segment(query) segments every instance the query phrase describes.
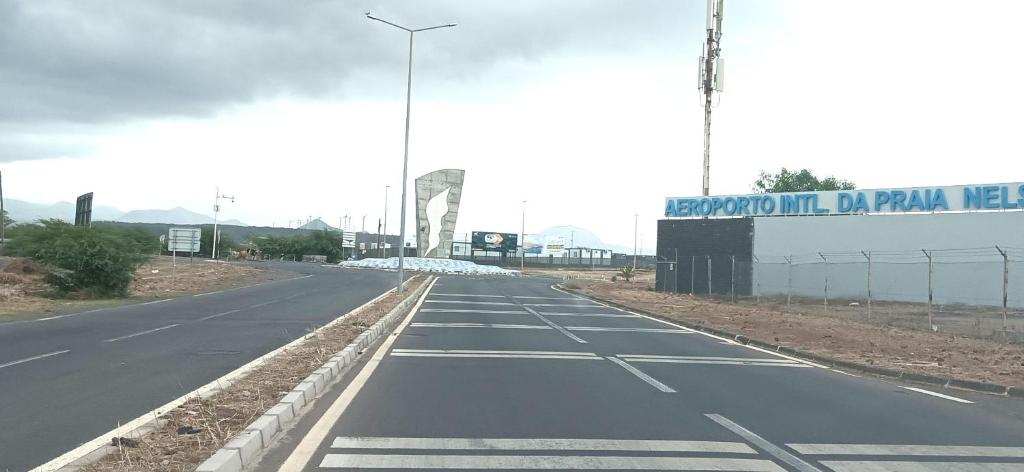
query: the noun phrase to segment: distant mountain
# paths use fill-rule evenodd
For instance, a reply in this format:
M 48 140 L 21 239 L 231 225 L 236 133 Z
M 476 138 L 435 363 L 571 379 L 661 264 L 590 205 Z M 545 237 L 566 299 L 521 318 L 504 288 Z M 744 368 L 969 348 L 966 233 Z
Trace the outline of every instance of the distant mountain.
M 326 223 L 320 218 L 317 218 L 299 227 L 298 229 L 322 231 L 322 230 L 339 231 L 339 229 L 332 226 Z
M 4 206 L 10 218 L 19 223 L 33 222 L 42 219 L 57 219 L 72 222 L 75 216 L 75 204 L 70 202 L 60 202 L 52 204 L 39 204 L 9 198 L 4 200 Z M 122 216 L 122 211 L 112 207 L 99 205 L 93 207 L 93 220 L 111 220 Z
M 134 210 L 126 213 L 109 206 L 98 205 L 93 207 L 92 221 L 115 221 L 135 223 L 162 223 L 187 225 L 212 224 L 214 218 L 179 207 L 168 210 Z M 70 222 L 74 222 L 75 212 L 75 203 L 61 201 L 53 204 L 39 204 L 13 199 L 4 199 L 4 205 L 11 219 L 18 223 L 28 223 L 43 219 L 58 219 Z M 244 223 L 235 219 L 230 219 L 218 222 L 226 225 L 249 226 Z
M 616 253 L 632 254 L 632 248 L 603 242 L 597 235 L 586 229 L 574 226 L 555 226 L 538 233 L 527 236 L 528 243 L 534 241 L 539 244 L 543 244 L 544 240 L 549 237 L 560 237 L 564 239 L 567 247 L 602 249 L 610 249 Z
M 177 207 L 169 210 L 136 210 L 130 211 L 112 220 L 116 221 L 132 223 L 163 223 L 189 225 L 210 224 L 214 222 L 212 217 L 191 211 L 181 207 Z M 230 220 L 219 221 L 220 224 L 243 226 L 249 226 L 244 223 L 237 220 L 232 219 Z

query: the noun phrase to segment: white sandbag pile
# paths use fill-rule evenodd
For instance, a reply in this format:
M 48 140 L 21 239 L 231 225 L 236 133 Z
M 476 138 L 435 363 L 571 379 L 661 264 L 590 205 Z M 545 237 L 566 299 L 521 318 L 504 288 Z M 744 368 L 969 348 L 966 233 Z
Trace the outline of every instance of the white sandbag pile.
M 514 276 L 519 275 L 519 271 L 503 269 L 495 266 L 480 265 L 469 261 L 446 259 L 407 257 L 404 260 L 404 270 L 413 271 L 428 272 L 450 274 L 491 275 L 499 275 Z M 338 264 L 339 267 L 350 268 L 359 268 L 389 270 L 398 270 L 398 257 L 391 258 L 383 259 L 374 258 L 355 261 L 343 261 Z

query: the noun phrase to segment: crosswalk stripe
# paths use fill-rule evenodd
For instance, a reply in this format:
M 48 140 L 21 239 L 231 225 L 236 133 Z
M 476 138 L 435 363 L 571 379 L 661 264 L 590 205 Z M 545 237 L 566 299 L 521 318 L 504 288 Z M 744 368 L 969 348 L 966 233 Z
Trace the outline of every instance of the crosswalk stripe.
M 486 310 L 464 309 L 454 309 L 432 308 L 425 308 L 418 310 L 421 312 L 448 313 L 470 313 L 493 314 L 519 314 L 526 315 L 530 313 L 525 311 L 503 310 Z
M 836 472 L 1024 472 L 1024 463 L 981 463 L 959 462 L 917 462 L 895 461 L 821 461 L 822 464 Z
M 448 328 L 490 328 L 513 329 L 541 329 L 546 330 L 551 328 L 550 326 L 540 325 L 506 324 L 474 323 L 410 323 L 410 327 Z
M 602 451 L 677 452 L 757 454 L 755 450 L 740 442 L 665 440 L 597 439 L 534 438 L 523 439 L 515 438 L 417 438 L 395 437 L 336 437 L 331 448 L 370 449 L 459 450 L 519 450 Z
M 1024 447 L 982 446 L 923 445 L 895 445 L 873 444 L 787 444 L 787 446 L 802 454 L 811 455 L 859 455 L 929 456 L 992 457 L 1017 458 L 1024 458 Z
M 542 303 L 526 303 L 525 306 L 536 307 L 584 307 L 603 308 L 603 306 L 594 304 L 574 304 Z
M 472 469 L 481 470 L 494 469 L 517 470 L 568 470 L 579 469 L 602 470 L 657 470 L 702 471 L 765 472 L 786 472 L 781 467 L 768 460 L 753 459 L 653 457 L 583 456 L 489 456 L 467 455 L 384 455 L 362 454 L 327 454 L 320 464 L 320 468 L 372 468 L 395 469 Z
M 493 302 L 475 301 L 453 300 L 425 300 L 424 304 L 425 303 L 432 304 L 440 303 L 449 304 L 462 304 L 485 305 L 494 305 L 515 306 L 515 303 L 505 302 Z
M 624 361 L 614 357 L 607 357 L 605 358 L 622 367 L 630 373 L 658 389 L 659 390 L 666 393 L 676 393 L 675 390 L 650 376 Z
M 433 296 L 442 296 L 465 297 L 473 297 L 496 298 L 506 298 L 502 295 L 484 294 L 466 294 L 446 293 L 442 293 L 432 292 L 428 295 Z
M 553 312 L 548 312 L 542 311 L 541 313 L 546 316 L 565 316 L 588 317 L 596 317 L 619 318 L 636 318 L 636 315 L 626 314 L 597 313 L 575 313 Z
M 581 360 L 602 360 L 602 358 L 594 356 L 578 356 L 551 354 L 497 354 L 475 353 L 407 353 L 398 352 L 390 355 L 400 357 L 420 357 L 443 358 L 499 358 L 522 359 L 558 359 Z
M 393 349 L 392 352 L 430 353 L 455 353 L 478 354 L 552 354 L 563 355 L 586 356 L 596 356 L 596 354 L 588 352 L 562 351 L 528 351 L 506 350 L 461 350 L 439 349 Z
M 676 329 L 648 328 L 633 328 L 611 327 L 576 326 L 566 326 L 565 329 L 572 331 L 588 331 L 623 332 L 634 332 L 657 333 L 688 334 L 694 333 L 690 330 Z
M 751 358 L 715 357 L 689 356 L 634 355 L 625 355 L 619 354 L 618 357 L 630 362 L 665 363 L 688 364 L 731 365 L 759 366 L 776 367 L 809 367 L 808 365 L 785 359 Z
M 586 301 L 590 301 L 585 299 L 577 297 L 554 297 L 532 296 L 514 296 L 511 298 L 520 299 L 530 299 L 553 300 L 567 300 Z

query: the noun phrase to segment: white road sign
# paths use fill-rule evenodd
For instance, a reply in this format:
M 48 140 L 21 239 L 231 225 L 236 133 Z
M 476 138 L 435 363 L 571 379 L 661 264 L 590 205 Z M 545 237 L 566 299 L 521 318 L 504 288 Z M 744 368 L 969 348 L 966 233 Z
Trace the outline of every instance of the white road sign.
M 170 228 L 168 238 L 168 251 L 185 252 L 199 252 L 200 246 L 201 230 L 198 228 Z

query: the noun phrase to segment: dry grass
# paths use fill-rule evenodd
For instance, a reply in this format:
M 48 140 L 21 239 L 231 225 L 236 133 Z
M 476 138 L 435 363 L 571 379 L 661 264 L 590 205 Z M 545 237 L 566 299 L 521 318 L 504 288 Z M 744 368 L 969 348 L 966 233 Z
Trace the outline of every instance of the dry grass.
M 193 471 L 203 461 L 276 403 L 303 379 L 322 366 L 327 359 L 340 351 L 361 333 L 396 306 L 402 299 L 392 294 L 343 321 L 310 336 L 305 341 L 267 361 L 223 390 L 205 399 L 194 399 L 166 414 L 160 427 L 139 438 L 137 448 L 124 447 L 81 470 L 87 472 Z M 423 276 L 409 282 L 409 293 L 422 283 Z M 194 434 L 178 434 L 181 427 L 199 431 Z
M 743 335 L 753 339 L 800 349 L 809 352 L 847 361 L 905 371 L 1014 386 L 1024 387 L 1024 346 L 946 333 L 933 333 L 900 326 L 868 323 L 860 319 L 848 319 L 787 312 L 777 307 L 740 305 L 683 294 L 653 292 L 650 285 L 586 281 L 576 281 L 582 292 L 667 317 Z

